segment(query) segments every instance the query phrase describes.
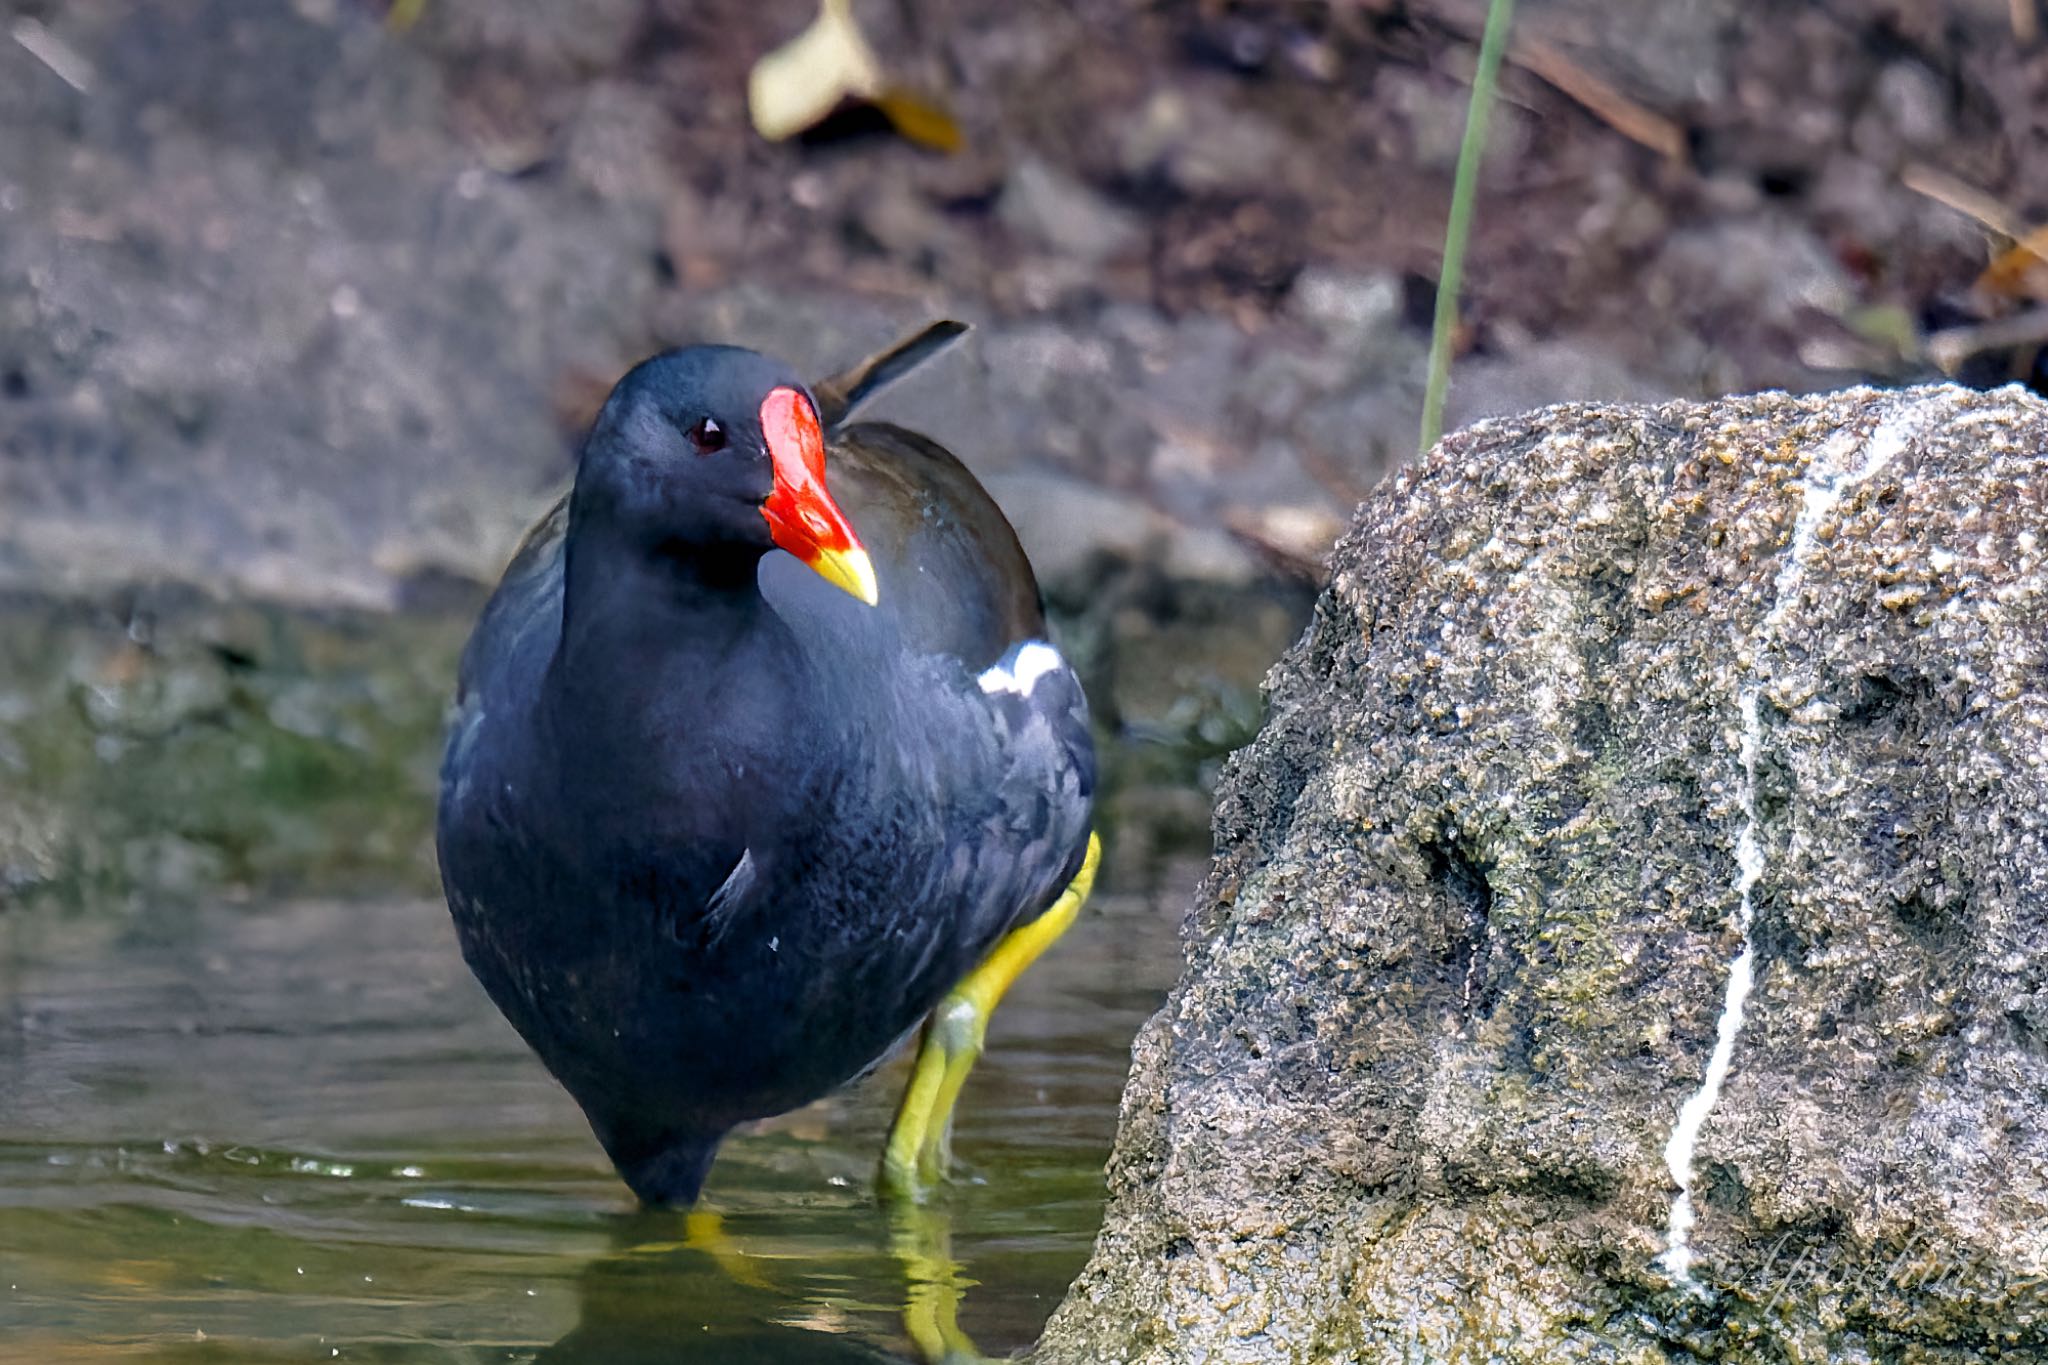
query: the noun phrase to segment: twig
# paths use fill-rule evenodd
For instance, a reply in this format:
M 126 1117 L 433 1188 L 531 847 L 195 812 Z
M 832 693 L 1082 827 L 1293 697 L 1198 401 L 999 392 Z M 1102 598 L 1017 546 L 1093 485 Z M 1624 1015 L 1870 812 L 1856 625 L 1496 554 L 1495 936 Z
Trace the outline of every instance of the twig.
M 1274 569 L 1307 584 L 1319 586 L 1327 580 L 1329 551 L 1336 538 L 1333 533 L 1319 549 L 1312 549 L 1298 540 L 1287 540 L 1275 535 L 1257 516 L 1248 512 L 1226 514 L 1224 520 L 1225 528 L 1232 537 L 1263 559 Z
M 92 64 L 35 18 L 24 17 L 17 20 L 12 27 L 11 34 L 17 44 L 37 59 L 61 80 L 81 94 L 89 94 L 94 74 Z
M 1684 126 L 1646 106 L 1571 58 L 1564 50 L 1540 38 L 1517 33 L 1510 44 L 1505 60 L 1549 85 L 1625 137 L 1682 165 L 1690 159 Z M 1430 5 L 1429 10 L 1437 19 L 1470 38 L 1483 32 L 1484 21 L 1471 5 Z
M 1961 213 L 2001 236 L 2016 240 L 2025 235 L 2028 227 L 2004 205 L 1987 193 L 1933 166 L 1918 162 L 1909 164 L 1901 171 L 1900 180 L 1905 187 Z
M 1946 374 L 1952 374 L 1971 356 L 1987 351 L 2048 343 L 2048 306 L 2000 319 L 1943 330 L 1927 337 L 1924 353 Z
M 1455 174 L 1435 309 L 1421 432 L 1421 449 L 1426 452 L 1441 434 L 1462 270 L 1488 121 L 1513 9 L 1513 0 L 1492 0 L 1482 35 L 1465 128 Z
M 1689 160 L 1685 129 L 1678 123 L 1631 98 L 1610 83 L 1570 59 L 1563 51 L 1538 38 L 1518 38 L 1510 49 L 1508 60 L 1554 87 L 1627 138 L 1680 164 Z

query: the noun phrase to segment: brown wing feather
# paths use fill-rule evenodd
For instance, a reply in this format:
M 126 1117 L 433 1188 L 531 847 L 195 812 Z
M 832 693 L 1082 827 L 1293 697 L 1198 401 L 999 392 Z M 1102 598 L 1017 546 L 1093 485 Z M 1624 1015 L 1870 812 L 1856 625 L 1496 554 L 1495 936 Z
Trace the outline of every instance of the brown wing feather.
M 887 607 L 899 620 L 907 642 L 924 652 L 951 652 L 978 671 L 1020 641 L 1045 637 L 1045 624 L 1036 579 L 1014 531 L 996 503 L 969 470 L 947 450 L 919 434 L 885 423 L 860 423 L 834 432 L 828 440 L 828 483 L 876 563 Z

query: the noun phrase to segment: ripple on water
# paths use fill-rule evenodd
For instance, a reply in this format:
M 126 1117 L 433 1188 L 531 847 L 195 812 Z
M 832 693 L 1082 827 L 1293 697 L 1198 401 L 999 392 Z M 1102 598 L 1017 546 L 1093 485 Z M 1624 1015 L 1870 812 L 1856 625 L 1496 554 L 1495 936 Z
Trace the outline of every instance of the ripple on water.
M 538 1357 L 622 1362 L 658 1349 L 662 1358 L 877 1359 L 908 1351 L 901 1315 L 906 1260 L 930 1276 L 947 1248 L 973 1282 L 960 1321 L 987 1353 L 1026 1345 L 1087 1253 L 1100 1213 L 1101 1177 L 1132 1033 L 1161 997 L 1179 961 L 1170 913 L 1111 899 L 1023 982 L 999 1016 L 961 1118 L 956 1147 L 967 1175 L 938 1214 L 906 1230 L 876 1210 L 867 1187 L 899 1073 L 892 1066 L 855 1091 L 737 1137 L 722 1155 L 707 1196 L 724 1217 L 715 1253 L 686 1246 L 680 1218 L 633 1213 L 579 1116 L 467 978 L 438 905 L 316 903 L 181 913 L 148 923 L 21 915 L 0 922 L 0 1312 L 13 1350 L 49 1358 L 193 1351 L 214 1362 L 374 1355 L 379 1361 Z

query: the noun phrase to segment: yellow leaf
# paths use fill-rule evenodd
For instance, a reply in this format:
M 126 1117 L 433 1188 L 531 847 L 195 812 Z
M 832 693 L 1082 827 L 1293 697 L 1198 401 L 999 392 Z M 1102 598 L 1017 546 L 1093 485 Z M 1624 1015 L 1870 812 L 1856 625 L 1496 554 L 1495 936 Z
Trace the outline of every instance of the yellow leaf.
M 877 106 L 901 135 L 914 143 L 946 153 L 958 152 L 963 144 L 963 136 L 957 123 L 945 109 L 913 91 L 896 86 L 883 93 L 876 101 Z
M 756 131 L 771 141 L 783 140 L 819 123 L 845 99 L 874 100 L 884 89 L 881 65 L 853 20 L 849 0 L 822 0 L 817 19 L 797 37 L 761 58 L 750 72 L 748 92 L 750 116 Z
M 2048 224 L 2028 233 L 1995 259 L 1976 281 L 1975 287 L 1984 294 L 1994 297 L 2048 300 Z

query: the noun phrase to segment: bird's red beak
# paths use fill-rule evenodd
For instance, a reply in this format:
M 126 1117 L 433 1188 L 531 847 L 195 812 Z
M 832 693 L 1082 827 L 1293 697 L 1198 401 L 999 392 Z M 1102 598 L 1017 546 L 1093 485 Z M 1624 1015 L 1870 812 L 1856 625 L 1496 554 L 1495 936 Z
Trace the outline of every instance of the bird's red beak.
M 761 425 L 773 466 L 773 488 L 762 509 L 775 544 L 798 558 L 821 576 L 873 607 L 879 600 L 873 565 L 846 518 L 826 489 L 824 436 L 811 401 L 795 388 L 777 387 L 769 392 L 760 409 Z

